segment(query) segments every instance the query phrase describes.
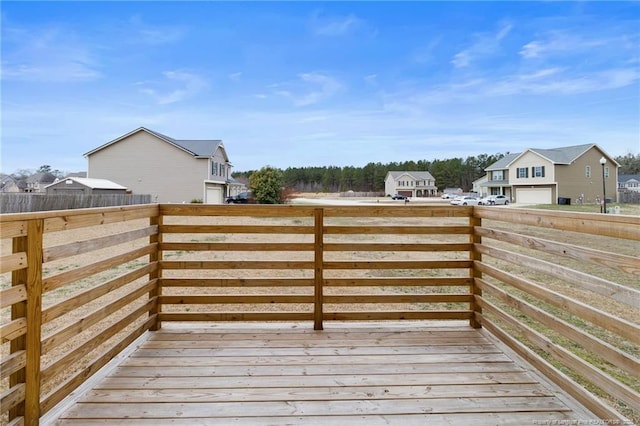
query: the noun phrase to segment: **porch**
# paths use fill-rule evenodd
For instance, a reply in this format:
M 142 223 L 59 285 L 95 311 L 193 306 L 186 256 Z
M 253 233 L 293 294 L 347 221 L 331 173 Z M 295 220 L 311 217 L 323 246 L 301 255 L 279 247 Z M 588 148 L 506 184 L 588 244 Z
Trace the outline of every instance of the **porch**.
M 295 425 L 426 425 L 502 425 L 549 424 L 553 421 L 587 421 L 595 417 L 564 392 L 537 374 L 533 368 L 484 330 L 471 328 L 462 322 L 391 322 L 329 323 L 323 331 L 313 331 L 307 323 L 223 323 L 204 325 L 170 324 L 151 334 L 100 377 L 87 381 L 85 390 L 61 405 L 42 420 L 60 425 L 91 424 L 126 424 Z
M 11 425 L 49 423 L 112 423 L 116 422 L 190 424 L 268 423 L 385 422 L 423 424 L 427 415 L 430 422 L 531 424 L 549 420 L 583 419 L 622 423 L 640 420 L 640 217 L 558 212 L 493 207 L 447 206 L 231 206 L 158 204 L 152 205 L 0 215 L 2 243 L 0 297 L 2 352 L 2 422 Z M 120 363 L 108 376 L 98 379 L 111 363 Z M 63 405 L 78 396 L 75 406 Z

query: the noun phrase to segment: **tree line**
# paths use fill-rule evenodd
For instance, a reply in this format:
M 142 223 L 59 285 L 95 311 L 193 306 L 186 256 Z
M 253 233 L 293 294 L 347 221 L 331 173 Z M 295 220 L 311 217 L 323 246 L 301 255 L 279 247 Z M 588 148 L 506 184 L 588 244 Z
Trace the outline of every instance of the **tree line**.
M 291 167 L 281 170 L 283 185 L 291 190 L 303 192 L 342 192 L 347 191 L 384 192 L 384 180 L 388 171 L 429 171 L 434 178 L 439 191 L 449 187 L 460 188 L 464 191 L 470 191 L 475 180 L 485 175 L 485 169 L 495 162 L 503 158 L 505 154 L 500 153 L 495 155 L 483 154 L 476 156 L 469 156 L 465 159 L 461 158 L 426 160 L 383 163 L 375 163 L 371 162 L 362 167 L 349 166 L 341 167 L 334 166 L 312 167 Z M 614 158 L 620 165 L 619 174 L 640 174 L 640 154 L 628 154 Z M 239 181 L 248 183 L 255 170 L 234 172 L 232 176 Z
M 380 192 L 384 191 L 384 180 L 388 171 L 429 171 L 434 177 L 439 190 L 449 187 L 459 187 L 466 191 L 472 190 L 472 182 L 485 174 L 484 169 L 504 156 L 504 154 L 491 155 L 483 154 L 476 157 L 470 156 L 465 159 L 457 158 L 430 161 L 426 160 L 383 163 L 375 163 L 371 162 L 362 167 L 347 166 L 343 167 L 332 166 L 316 167 L 290 167 L 281 171 L 284 186 L 293 190 L 303 192 L 342 192 L 347 191 Z M 249 182 L 251 176 L 255 171 L 245 171 L 235 172 L 231 175 L 236 179 L 243 182 Z

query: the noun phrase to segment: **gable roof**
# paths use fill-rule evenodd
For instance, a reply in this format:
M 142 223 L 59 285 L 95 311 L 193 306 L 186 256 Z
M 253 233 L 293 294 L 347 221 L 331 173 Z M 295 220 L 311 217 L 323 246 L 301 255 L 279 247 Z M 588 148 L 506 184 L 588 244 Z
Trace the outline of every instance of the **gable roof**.
M 55 181 L 56 177 L 51 173 L 47 172 L 38 172 L 26 178 L 26 182 L 29 183 L 38 183 L 47 184 Z
M 506 169 L 519 157 L 528 152 L 532 152 L 548 160 L 553 164 L 557 164 L 566 165 L 570 164 L 589 150 L 594 147 L 598 148 L 604 155 L 604 151 L 595 144 L 581 144 L 583 145 L 578 145 L 548 149 L 530 148 L 520 153 L 508 154 L 504 157 L 491 165 L 485 169 L 486 171 L 501 170 Z M 609 158 L 615 165 L 620 166 L 613 158 Z
M 635 181 L 640 182 L 640 174 L 623 174 L 618 176 L 618 180 L 621 184 L 622 183 L 630 181 Z
M 547 159 L 554 164 L 569 164 L 579 157 L 591 148 L 597 146 L 594 144 L 583 144 L 585 145 L 580 145 L 556 148 L 554 149 L 536 149 L 532 148 L 528 150 L 537 154 Z
M 403 175 L 408 175 L 416 180 L 435 180 L 431 173 L 427 171 L 389 171 L 388 173 L 394 180 Z
M 178 140 L 155 131 L 142 127 L 141 127 L 135 130 L 117 138 L 90 151 L 84 154 L 85 157 L 93 154 L 98 151 L 103 149 L 124 139 L 139 132 L 143 131 L 156 137 L 184 151 L 197 158 L 208 158 L 212 156 L 220 146 L 221 147 L 226 161 L 230 161 L 229 160 L 221 140 Z
M 92 189 L 111 189 L 126 190 L 127 188 L 123 186 L 106 179 L 91 178 L 71 177 L 63 179 L 46 186 L 45 188 L 70 180 L 78 183 Z
M 520 153 L 510 153 L 508 154 L 507 154 L 502 158 L 489 166 L 485 169 L 486 171 L 501 170 L 507 169 L 510 163 L 514 160 L 519 156 L 522 154 Z

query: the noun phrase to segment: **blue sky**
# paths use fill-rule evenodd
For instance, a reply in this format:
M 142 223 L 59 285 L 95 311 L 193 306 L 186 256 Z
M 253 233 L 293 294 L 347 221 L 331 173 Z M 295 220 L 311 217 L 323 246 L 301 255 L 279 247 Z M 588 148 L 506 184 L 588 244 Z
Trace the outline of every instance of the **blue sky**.
M 142 125 L 177 139 L 222 139 L 236 170 L 249 170 L 268 165 L 282 168 L 308 166 L 363 166 L 367 163 L 463 157 L 596 142 L 613 156 L 640 152 L 640 2 L 153 2 L 1 2 L 2 67 L 1 80 L 2 129 L 1 172 L 9 173 L 46 164 L 63 171 L 86 170 L 85 153 Z

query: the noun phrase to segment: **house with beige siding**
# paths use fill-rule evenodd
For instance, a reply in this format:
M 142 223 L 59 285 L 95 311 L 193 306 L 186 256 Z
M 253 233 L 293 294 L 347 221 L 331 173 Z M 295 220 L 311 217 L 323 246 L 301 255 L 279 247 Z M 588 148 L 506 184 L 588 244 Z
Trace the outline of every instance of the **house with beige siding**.
M 385 195 L 390 196 L 397 194 L 409 197 L 428 197 L 437 195 L 437 188 L 435 183 L 435 179 L 428 171 L 389 171 L 385 178 Z
M 550 149 L 542 149 L 530 148 L 521 153 L 509 154 L 486 168 L 487 178 L 481 185 L 483 192 L 492 195 L 506 195 L 513 202 L 525 204 L 555 204 L 560 199 L 569 199 L 576 203 L 581 197 L 584 203 L 593 203 L 603 198 L 603 174 L 607 198 L 616 199 L 618 170 L 619 164 L 601 148 L 595 144 L 586 144 Z M 604 167 L 599 163 L 602 158 L 606 159 Z
M 221 140 L 183 140 L 170 137 L 143 127 L 141 127 L 85 153 L 88 163 L 87 177 L 114 181 L 128 188 L 133 194 L 151 194 L 152 201 L 166 203 L 187 203 L 197 199 L 210 204 L 222 204 L 227 196 L 238 190 L 234 185 L 239 185 L 231 179 L 231 163 L 225 148 Z

